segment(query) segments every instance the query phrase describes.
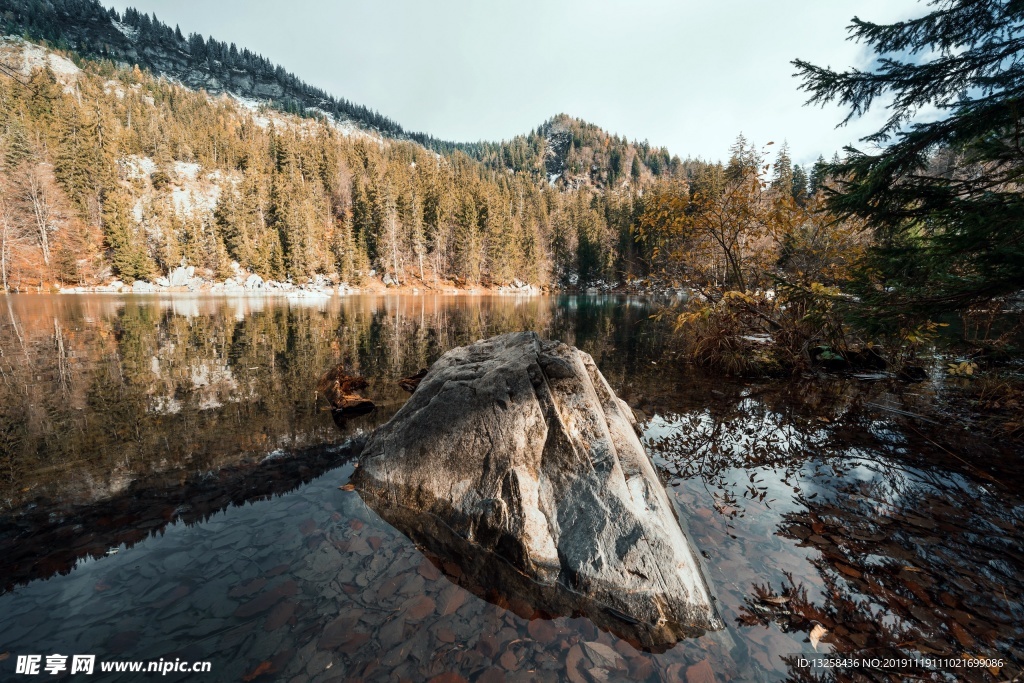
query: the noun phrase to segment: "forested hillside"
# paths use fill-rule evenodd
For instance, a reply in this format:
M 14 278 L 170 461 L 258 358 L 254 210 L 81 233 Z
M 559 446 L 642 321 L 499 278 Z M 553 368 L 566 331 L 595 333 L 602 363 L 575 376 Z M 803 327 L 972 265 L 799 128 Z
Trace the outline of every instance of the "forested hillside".
M 113 9 L 106 9 L 96 0 L 0 0 L 0 27 L 4 32 L 46 41 L 58 47 L 75 51 L 82 56 L 116 61 L 140 67 L 172 78 L 194 89 L 204 89 L 211 94 L 232 93 L 238 96 L 265 100 L 283 111 L 298 113 L 314 108 L 343 120 L 350 120 L 388 135 L 402 136 L 406 133 L 397 123 L 368 108 L 333 96 L 304 82 L 292 73 L 245 48 L 193 33 L 186 36 L 179 27 L 170 27 L 155 17 L 130 8 L 122 15 Z M 430 136 L 415 136 L 426 142 Z
M 414 140 L 437 152 L 448 153 L 460 150 L 492 167 L 556 175 L 566 171 L 573 177 L 591 175 L 594 181 L 611 183 L 622 177 L 648 174 L 659 176 L 673 164 L 666 149 L 653 149 L 645 141 L 634 154 L 633 144 L 604 132 L 598 127 L 560 114 L 528 135 L 505 142 L 455 142 L 439 140 L 426 133 L 406 131 L 397 122 L 369 108 L 333 95 L 306 83 L 285 68 L 243 47 L 173 28 L 153 16 L 129 8 L 122 14 L 102 6 L 98 0 L 0 0 L 0 30 L 56 45 L 89 58 L 109 59 L 169 77 L 193 89 L 259 100 L 283 112 L 309 116 L 328 115 L 340 122 L 351 122 L 388 137 Z
M 0 0 L 0 19 L 6 28 L 40 40 L 8 38 L 0 46 L 0 210 L 0 287 L 19 290 L 94 284 L 111 279 L 155 281 L 181 265 L 194 266 L 206 280 L 251 274 L 302 283 L 314 278 L 361 285 L 376 277 L 388 284 L 435 286 L 441 283 L 498 286 L 514 282 L 561 286 L 614 285 L 652 276 L 678 285 L 699 277 L 722 278 L 720 266 L 682 267 L 668 256 L 696 248 L 693 238 L 670 228 L 689 204 L 692 188 L 718 193 L 734 168 L 760 168 L 760 153 L 740 137 L 728 167 L 674 156 L 663 148 L 632 142 L 564 113 L 509 141 L 454 144 L 404 132 L 397 124 L 364 107 L 328 96 L 251 51 L 168 27 L 155 18 L 130 9 L 122 16 L 92 0 Z M 776 187 L 802 204 L 821 182 L 791 163 L 783 147 L 776 160 Z
M 442 157 L 414 142 L 356 133 L 324 117 L 313 119 L 248 108 L 227 97 L 213 97 L 111 62 L 64 57 L 20 41 L 6 41 L 1 52 L 5 63 L 25 66 L 22 71 L 0 77 L 0 180 L 3 184 L 3 274 L 6 288 L 20 288 L 93 282 L 113 275 L 129 281 L 164 275 L 184 261 L 212 277 L 229 275 L 231 261 L 266 278 L 302 280 L 320 274 L 357 283 L 372 270 L 401 282 L 447 278 L 474 283 L 502 283 L 517 279 L 536 283 L 609 280 L 637 270 L 637 249 L 629 231 L 640 209 L 639 193 L 654 177 L 648 172 L 603 193 L 593 184 L 552 183 L 537 174 L 478 162 L 458 150 Z

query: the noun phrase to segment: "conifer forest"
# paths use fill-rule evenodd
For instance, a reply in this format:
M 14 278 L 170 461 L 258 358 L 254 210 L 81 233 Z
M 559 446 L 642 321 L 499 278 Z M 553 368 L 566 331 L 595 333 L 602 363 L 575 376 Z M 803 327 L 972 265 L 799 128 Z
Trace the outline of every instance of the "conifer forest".
M 635 87 L 610 74 L 667 73 L 666 27 L 689 55 L 643 100 L 644 115 L 703 108 L 759 131 L 683 129 L 691 145 L 723 143 L 713 155 L 617 132 L 599 117 L 555 109 L 505 139 L 452 140 L 317 83 L 317 64 L 280 64 L 255 49 L 107 0 L 0 0 L 0 679 L 134 680 L 159 673 L 170 681 L 480 681 L 893 682 L 910 680 L 1003 683 L 1024 680 L 1024 10 L 1021 0 L 904 0 L 859 5 L 846 25 L 824 25 L 840 3 L 771 9 L 794 28 L 778 65 L 779 35 L 757 49 L 738 41 L 765 5 L 743 0 L 725 24 L 709 3 L 620 3 L 613 24 L 604 5 L 562 0 L 532 14 L 517 3 L 392 3 L 394 26 L 370 25 L 375 3 L 278 3 L 332 50 L 363 44 L 365 62 L 330 64 L 339 83 L 364 68 L 380 79 L 382 55 L 444 70 L 497 63 L 463 47 L 484 34 L 506 68 L 478 92 L 470 82 L 412 91 L 449 118 L 462 97 L 501 98 L 511 117 L 553 82 L 574 103 L 588 77 L 609 75 L 589 97 L 640 118 Z M 781 67 L 808 111 L 840 130 L 872 130 L 837 150 L 820 141 L 838 139 L 784 120 L 785 98 L 744 92 Z M 444 19 L 435 52 L 394 50 L 394 36 L 418 11 Z M 796 29 L 846 37 L 859 53 L 857 66 L 826 66 Z M 328 36 L 310 6 L 352 21 Z M 233 36 L 277 19 L 252 11 Z M 717 42 L 713 55 L 696 46 L 694 28 Z M 746 98 L 744 108 L 719 105 L 721 92 Z M 704 71 L 717 75 L 718 92 L 701 92 Z M 749 73 L 719 73 L 739 55 Z M 169 17 L 207 17 L 167 5 Z M 763 119 L 785 129 L 764 138 Z

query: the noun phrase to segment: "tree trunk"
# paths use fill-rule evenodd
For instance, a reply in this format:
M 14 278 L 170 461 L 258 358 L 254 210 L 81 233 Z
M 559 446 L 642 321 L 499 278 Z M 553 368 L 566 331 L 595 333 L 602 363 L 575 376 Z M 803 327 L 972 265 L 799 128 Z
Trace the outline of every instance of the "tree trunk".
M 0 204 L 0 234 L 0 279 L 2 279 L 2 289 L 5 293 L 9 290 L 8 283 L 7 262 L 9 231 L 8 221 L 4 212 L 4 206 Z
M 392 210 L 389 221 L 390 221 L 390 236 L 394 274 L 395 279 L 400 283 L 399 276 L 397 244 L 397 234 L 395 214 Z
M 48 268 L 50 260 L 50 253 L 47 233 L 50 221 L 50 207 L 47 201 L 46 193 L 41 180 L 38 176 L 38 169 L 33 169 L 29 174 L 29 192 L 34 216 L 39 237 L 39 241 L 44 263 Z

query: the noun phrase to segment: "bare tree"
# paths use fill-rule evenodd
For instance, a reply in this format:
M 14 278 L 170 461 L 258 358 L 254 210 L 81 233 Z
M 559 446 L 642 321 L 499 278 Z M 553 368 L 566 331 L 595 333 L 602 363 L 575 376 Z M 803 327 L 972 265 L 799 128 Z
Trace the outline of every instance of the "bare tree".
M 48 268 L 50 262 L 49 234 L 54 228 L 54 208 L 50 190 L 44 174 L 42 164 L 33 164 L 28 170 L 25 187 L 26 199 L 30 204 L 44 263 Z
M 6 192 L 0 189 L 0 286 L 5 293 L 9 290 L 8 271 L 10 259 L 11 243 L 13 236 L 13 232 L 12 227 L 13 217 L 5 198 Z
M 17 270 L 17 254 L 23 249 L 26 242 L 26 223 L 19 214 L 18 207 L 8 200 L 13 196 L 11 186 L 3 182 L 4 178 L 0 177 L 0 291 L 10 291 L 12 280 L 16 280 Z
M 386 190 L 385 207 L 386 215 L 385 238 L 386 242 L 385 249 L 390 252 L 395 281 L 400 283 L 403 278 L 400 269 L 398 252 L 401 226 L 398 217 L 397 203 L 390 184 Z

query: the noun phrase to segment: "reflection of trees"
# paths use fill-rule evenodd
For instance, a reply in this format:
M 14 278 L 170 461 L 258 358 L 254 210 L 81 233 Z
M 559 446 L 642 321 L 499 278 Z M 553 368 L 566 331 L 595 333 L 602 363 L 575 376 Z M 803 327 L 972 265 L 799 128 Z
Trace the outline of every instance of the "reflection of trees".
M 642 352 L 631 340 L 646 311 L 593 300 L 586 308 L 583 326 L 551 299 L 444 297 L 352 297 L 310 307 L 273 299 L 64 297 L 18 296 L 3 298 L 5 318 L 0 321 L 0 496 L 8 511 L 0 525 L 0 584 L 8 585 L 70 569 L 84 555 L 98 556 L 119 543 L 133 543 L 163 528 L 172 518 L 197 519 L 228 504 L 292 487 L 338 463 L 321 444 L 344 441 L 324 407 L 316 403 L 316 380 L 327 369 L 343 361 L 371 382 L 366 392 L 378 405 L 377 412 L 349 423 L 352 430 L 367 429 L 388 419 L 407 397 L 395 381 L 425 366 L 452 347 L 504 332 L 530 329 L 580 345 L 595 354 L 613 376 L 628 376 L 616 348 L 628 359 Z M 277 452 L 303 454 L 296 461 L 265 457 Z
M 836 653 L 865 657 L 938 655 L 1008 658 L 1007 672 L 1020 670 L 1023 639 L 1020 629 L 1024 592 L 1019 572 L 1024 563 L 1024 534 L 1014 522 L 1014 511 L 991 495 L 982 494 L 974 487 L 926 480 L 912 471 L 889 471 L 884 478 L 846 482 L 830 500 L 815 501 L 799 498 L 807 511 L 785 515 L 779 534 L 816 549 L 821 556 L 813 562 L 823 582 L 821 605 L 808 600 L 805 587 L 789 584 L 776 593 L 768 586 L 756 586 L 747 601 L 742 622 L 750 625 L 775 621 L 789 629 L 809 631 L 816 622 L 829 630 L 828 641 Z M 966 680 L 990 680 L 984 671 L 959 670 L 956 674 Z
M 352 297 L 308 306 L 273 298 L 207 298 L 6 297 L 0 327 L 0 498 L 9 509 L 31 498 L 85 501 L 112 495 L 138 476 L 155 472 L 209 471 L 281 448 L 292 449 L 343 438 L 315 398 L 316 379 L 327 369 L 343 361 L 371 381 L 367 394 L 380 407 L 376 413 L 349 424 L 353 430 L 367 428 L 386 420 L 408 396 L 394 382 L 424 367 L 452 347 L 503 332 L 530 329 L 580 345 L 601 357 L 612 375 L 620 375 L 617 349 L 626 348 L 647 311 L 608 300 L 592 300 L 575 315 L 563 315 L 561 304 L 549 298 L 449 297 L 434 296 Z M 601 338 L 615 330 L 608 343 Z
M 790 505 L 800 509 L 783 514 L 775 533 L 816 551 L 810 560 L 820 581 L 808 584 L 790 577 L 780 586 L 753 584 L 741 610 L 740 625 L 778 624 L 784 631 L 809 633 L 817 623 L 828 630 L 824 640 L 835 653 L 861 657 L 975 656 L 1003 658 L 1008 662 L 998 681 L 1022 670 L 1024 645 L 1024 585 L 1021 578 L 1024 565 L 1024 505 L 1012 490 L 966 461 L 959 461 L 961 473 L 950 470 L 958 462 L 944 457 L 942 431 L 922 441 L 914 429 L 880 420 L 861 406 L 873 397 L 856 386 L 839 391 L 809 386 L 806 403 L 785 392 L 749 388 L 703 408 L 672 417 L 670 429 L 649 428 L 649 444 L 670 476 L 702 481 L 714 497 L 719 510 L 738 526 L 746 504 L 742 498 L 762 500 L 767 489 L 757 487 L 753 469 L 775 470 L 793 493 Z M 901 671 L 837 672 L 816 675 L 788 660 L 790 680 L 904 680 L 905 675 L 944 681 L 952 672 Z M 961 680 L 994 680 L 986 669 L 952 671 Z
M 348 443 L 337 446 L 309 448 L 281 457 L 225 468 L 215 477 L 193 475 L 171 487 L 154 482 L 146 485 L 135 482 L 126 491 L 100 502 L 69 509 L 57 518 L 47 509 L 24 510 L 0 521 L 0 593 L 11 590 L 14 586 L 58 574 L 67 574 L 84 557 L 101 558 L 112 547 L 131 546 L 164 530 L 170 523 L 180 521 L 188 525 L 203 522 L 231 505 L 239 505 L 284 494 L 349 460 L 353 454 Z
M 801 404 L 773 401 L 774 397 L 749 391 L 741 392 L 710 404 L 703 409 L 665 417 L 669 429 L 655 429 L 645 444 L 667 476 L 682 479 L 699 479 L 714 499 L 716 509 L 731 519 L 743 516 L 742 498 L 770 505 L 773 501 L 766 486 L 753 473 L 739 482 L 731 475 L 738 470 L 770 469 L 781 474 L 783 483 L 794 485 L 807 461 L 809 452 L 824 456 L 838 475 L 845 469 L 845 463 L 834 446 L 836 421 L 849 410 L 848 396 L 832 387 L 825 387 L 813 394 L 814 416 Z M 823 415 L 832 415 L 823 422 Z

